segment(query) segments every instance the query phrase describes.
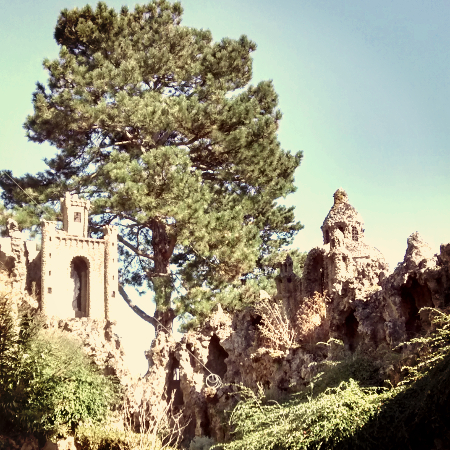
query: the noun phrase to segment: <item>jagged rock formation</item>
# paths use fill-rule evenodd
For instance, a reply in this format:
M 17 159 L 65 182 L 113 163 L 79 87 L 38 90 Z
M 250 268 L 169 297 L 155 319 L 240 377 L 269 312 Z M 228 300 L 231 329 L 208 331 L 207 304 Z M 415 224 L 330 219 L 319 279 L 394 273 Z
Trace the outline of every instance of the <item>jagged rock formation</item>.
M 25 240 L 22 234 L 19 230 L 17 222 L 9 218 L 7 226 L 8 237 L 4 238 L 0 238 L 0 269 L 7 272 L 9 274 L 13 289 L 19 292 L 38 290 L 40 286 L 40 254 L 35 242 Z
M 289 256 L 281 266 L 276 282 L 278 292 L 272 303 L 283 305 L 287 321 L 297 336 L 295 345 L 283 348 L 274 346 L 259 331 L 262 321 L 257 305 L 232 315 L 219 308 L 200 329 L 187 333 L 179 343 L 153 345 L 151 350 L 152 370 L 155 374 L 159 370 L 167 378 L 166 397 L 175 389 L 178 404 L 192 420 L 186 431 L 187 439 L 201 435 L 211 436 L 220 441 L 228 436 L 224 411 L 232 409 L 236 401 L 232 385 L 241 383 L 254 389 L 259 384 L 275 395 L 304 386 L 317 371 L 317 362 L 335 358 L 342 352 L 369 352 L 381 347 L 391 348 L 411 337 L 427 326 L 427 314 L 419 314 L 420 308 L 428 306 L 443 308 L 450 303 L 450 244 L 441 246 L 441 253 L 435 256 L 417 233 L 409 237 L 405 258 L 390 275 L 382 253 L 365 243 L 362 218 L 350 204 L 346 193 L 340 188 L 334 195 L 334 203 L 322 226 L 324 245 L 310 250 L 301 278 L 293 272 L 292 261 Z M 206 379 L 211 372 L 220 376 L 223 385 L 210 387 Z M 342 341 L 344 348 L 330 341 L 328 345 L 318 344 L 331 338 Z M 261 292 L 261 301 L 267 301 L 267 293 Z M 152 375 L 147 382 L 157 379 Z
M 79 318 L 66 319 L 48 318 L 46 324 L 47 328 L 54 328 L 69 334 L 75 339 L 80 342 L 86 353 L 101 371 L 106 375 L 112 375 L 116 376 L 125 388 L 132 385 L 134 381 L 124 361 L 124 351 L 119 338 L 115 331 L 115 323 L 102 320 L 87 318 Z
M 186 443 L 195 436 L 211 436 L 220 441 L 229 437 L 224 410 L 231 410 L 236 401 L 233 385 L 241 383 L 251 388 L 261 385 L 275 396 L 306 385 L 316 373 L 321 362 L 339 357 L 342 353 L 371 352 L 381 348 L 391 348 L 429 327 L 428 314 L 418 311 L 424 307 L 447 308 L 450 304 L 450 244 L 442 245 L 436 256 L 417 233 L 410 235 L 404 260 L 390 273 L 382 254 L 365 242 L 363 220 L 350 203 L 346 192 L 339 188 L 334 195 L 334 203 L 322 226 L 324 245 L 310 250 L 302 274 L 295 274 L 291 258 L 286 258 L 276 279 L 277 295 L 272 299 L 262 290 L 259 301 L 280 309 L 287 327 L 295 332 L 295 341 L 279 344 L 260 331 L 265 319 L 258 304 L 232 315 L 219 307 L 202 327 L 183 336 L 181 342 L 176 342 L 171 334 L 161 329 L 147 354 L 149 369 L 145 379 L 132 380 L 123 364 L 121 346 L 113 331 L 111 322 L 89 318 L 49 319 L 49 324 L 69 332 L 78 337 L 88 353 L 106 373 L 117 375 L 126 389 L 130 409 L 139 425 L 139 413 L 143 406 L 151 417 L 163 409 L 168 399 L 173 396 L 175 411 L 182 410 L 189 423 L 185 430 Z M 9 273 L 12 285 L 21 291 L 39 278 L 33 275 L 33 263 L 39 256 L 22 238 L 15 225 L 10 223 L 10 239 L 0 241 L 0 261 Z M 220 382 L 215 381 L 211 375 L 219 376 Z M 335 340 L 343 341 L 344 346 L 338 345 Z

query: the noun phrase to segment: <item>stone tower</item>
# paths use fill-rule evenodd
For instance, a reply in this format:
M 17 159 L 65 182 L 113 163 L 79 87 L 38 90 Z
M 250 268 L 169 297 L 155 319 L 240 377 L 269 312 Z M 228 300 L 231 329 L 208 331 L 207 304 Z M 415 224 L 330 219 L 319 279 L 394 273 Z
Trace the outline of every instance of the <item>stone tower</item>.
M 61 210 L 63 218 L 63 230 L 57 230 L 56 222 L 42 221 L 41 289 L 41 309 L 47 315 L 61 318 L 80 317 L 88 317 L 105 320 L 110 320 L 110 305 L 118 295 L 117 231 L 116 227 L 108 226 L 103 229 L 104 239 L 93 239 L 88 237 L 88 215 L 90 207 L 89 201 L 81 199 L 75 194 L 66 193 L 65 197 L 61 199 Z
M 323 233 L 324 244 L 330 244 L 333 238 L 338 241 L 343 239 L 351 240 L 355 242 L 362 242 L 364 237 L 364 224 L 362 218 L 352 205 L 349 203 L 347 194 L 343 189 L 339 188 L 334 194 L 334 204 L 325 219 L 321 228 Z M 339 246 L 339 242 L 337 242 L 337 246 Z

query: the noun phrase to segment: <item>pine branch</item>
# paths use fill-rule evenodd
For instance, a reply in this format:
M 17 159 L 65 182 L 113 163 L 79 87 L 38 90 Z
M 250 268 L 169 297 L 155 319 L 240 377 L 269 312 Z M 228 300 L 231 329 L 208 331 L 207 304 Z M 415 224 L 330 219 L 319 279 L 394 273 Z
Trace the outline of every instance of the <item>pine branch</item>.
M 156 328 L 158 324 L 154 317 L 150 316 L 147 314 L 136 305 L 134 304 L 125 291 L 122 285 L 120 283 L 119 286 L 119 292 L 122 297 L 131 309 L 140 317 L 144 320 L 152 325 Z
M 153 257 L 147 254 L 142 253 L 138 248 L 134 246 L 123 238 L 122 236 L 118 235 L 118 241 L 133 251 L 137 256 L 146 258 L 153 261 L 154 259 Z

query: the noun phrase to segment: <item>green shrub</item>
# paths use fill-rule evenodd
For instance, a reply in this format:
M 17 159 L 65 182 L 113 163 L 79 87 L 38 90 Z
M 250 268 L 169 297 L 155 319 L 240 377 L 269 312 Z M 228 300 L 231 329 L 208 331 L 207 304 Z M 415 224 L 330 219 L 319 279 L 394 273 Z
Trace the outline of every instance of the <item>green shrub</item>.
M 29 312 L 21 310 L 16 314 L 12 306 L 12 302 L 7 294 L 3 294 L 0 301 L 0 430 L 23 430 L 40 433 L 49 436 L 66 433 L 73 430 L 80 421 L 89 420 L 100 423 L 107 416 L 110 406 L 118 399 L 118 387 L 110 379 L 100 374 L 96 367 L 91 363 L 79 344 L 66 335 L 56 330 L 45 330 L 38 321 L 34 319 Z
M 256 394 L 250 390 L 243 388 L 241 394 L 245 395 L 245 400 L 240 402 L 233 411 L 230 422 L 234 425 L 238 439 L 223 446 L 225 450 L 252 449 L 256 450 L 287 449 L 333 448 L 336 444 L 350 436 L 358 429 L 365 425 L 377 412 L 386 395 L 384 391 L 380 392 L 378 388 L 361 388 L 351 379 L 347 382 L 343 382 L 336 388 L 329 389 L 314 398 L 304 399 L 293 399 L 281 405 L 275 402 L 271 404 L 264 404 L 264 394 L 262 389 Z
M 194 437 L 194 438 L 190 443 L 189 450 L 209 450 L 215 443 L 214 439 L 204 436 L 200 436 L 198 437 Z
M 338 450 L 362 449 L 366 450 L 391 449 L 421 450 L 435 448 L 449 448 L 450 436 L 448 432 L 450 420 L 450 315 L 431 309 L 424 309 L 421 313 L 427 313 L 432 325 L 431 331 L 425 336 L 414 339 L 405 345 L 415 349 L 414 364 L 403 368 L 404 380 L 396 387 L 380 388 L 381 380 L 377 367 L 382 367 L 385 356 L 374 353 L 375 360 L 363 355 L 353 356 L 328 367 L 308 390 L 300 395 L 292 395 L 290 400 L 281 404 L 266 399 L 262 388 L 256 394 L 242 386 L 241 391 L 242 399 L 231 414 L 230 423 L 235 431 L 235 441 L 222 445 L 225 450 L 333 449 Z M 390 353 L 387 362 L 396 358 Z

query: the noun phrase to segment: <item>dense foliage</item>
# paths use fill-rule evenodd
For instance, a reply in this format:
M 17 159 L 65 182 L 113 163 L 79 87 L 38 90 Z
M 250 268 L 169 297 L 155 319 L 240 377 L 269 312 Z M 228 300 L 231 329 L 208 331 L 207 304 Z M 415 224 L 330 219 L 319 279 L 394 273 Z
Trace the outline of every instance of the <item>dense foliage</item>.
M 118 398 L 118 389 L 111 379 L 102 375 L 88 359 L 79 344 L 55 330 L 44 329 L 38 320 L 25 310 L 15 311 L 12 305 L 11 295 L 2 293 L 0 300 L 0 431 L 18 431 L 35 432 L 48 436 L 73 430 L 80 421 L 88 420 L 100 423 L 107 415 L 112 405 Z
M 271 450 L 292 449 L 413 449 L 422 450 L 442 447 L 449 444 L 448 427 L 450 420 L 450 315 L 434 310 L 428 309 L 434 329 L 425 336 L 416 338 L 404 345 L 412 348 L 413 364 L 403 368 L 404 380 L 395 387 L 388 383 L 380 388 L 380 379 L 373 368 L 387 365 L 382 361 L 352 356 L 325 371 L 321 376 L 317 385 L 312 383 L 308 391 L 294 395 L 287 401 L 280 403 L 266 400 L 263 390 L 256 393 L 242 387 L 241 394 L 243 398 L 232 413 L 230 421 L 236 432 L 235 441 L 223 445 L 224 450 L 239 449 Z M 350 377 L 355 375 L 359 378 L 358 382 Z M 327 384 L 338 387 L 325 387 L 323 381 Z
M 182 7 L 164 0 L 155 0 L 132 10 L 123 7 L 119 13 L 100 2 L 95 10 L 88 6 L 60 12 L 54 36 L 60 48 L 59 59 L 43 61 L 49 76 L 47 86 L 39 83 L 33 97 L 34 112 L 24 124 L 29 139 L 35 142 L 48 142 L 57 149 L 57 154 L 46 162 L 49 168 L 44 172 L 19 178 L 4 175 L 0 180 L 6 207 L 23 207 L 22 225 L 38 224 L 38 217 L 61 219 L 54 207 L 66 190 L 80 194 L 92 202 L 91 232 L 99 233 L 104 224 L 117 224 L 120 228 L 121 281 L 134 287 L 148 286 L 155 294 L 158 320 L 170 326 L 173 316 L 170 308 L 176 288 L 179 292 L 177 313 L 195 315 L 231 282 L 265 274 L 272 254 L 290 242 L 301 226 L 294 218 L 293 209 L 278 204 L 277 200 L 294 191 L 293 176 L 302 154 L 284 151 L 277 140 L 277 131 L 281 113 L 277 107 L 277 95 L 270 80 L 249 86 L 252 75 L 252 53 L 257 46 L 245 36 L 214 42 L 208 30 L 181 26 Z M 155 325 L 154 317 L 141 315 Z

